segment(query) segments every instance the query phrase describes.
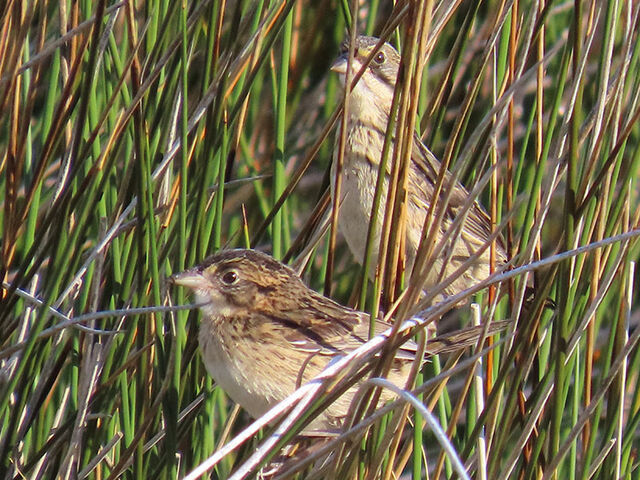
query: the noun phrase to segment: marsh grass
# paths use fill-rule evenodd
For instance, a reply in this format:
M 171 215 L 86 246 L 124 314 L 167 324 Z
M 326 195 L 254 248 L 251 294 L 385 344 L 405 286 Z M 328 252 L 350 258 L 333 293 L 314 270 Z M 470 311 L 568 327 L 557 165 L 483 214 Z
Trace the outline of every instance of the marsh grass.
M 197 353 L 198 312 L 163 308 L 190 303 L 185 291 L 168 288 L 166 278 L 223 247 L 254 246 L 295 262 L 312 288 L 329 290 L 334 298 L 370 311 L 388 310 L 404 279 L 393 244 L 402 238 L 403 157 L 390 154 L 398 195 L 377 210 L 383 216 L 388 208 L 386 275 L 370 284 L 333 227 L 313 246 L 310 233 L 330 203 L 322 202 L 343 95 L 329 67 L 354 18 L 358 32 L 387 36 L 402 49 L 407 74 L 398 95 L 398 137 L 415 129 L 453 174 L 486 206 L 512 257 L 510 278 L 464 293 L 481 306 L 473 311 L 463 297 L 457 321 L 512 319 L 509 331 L 473 351 L 430 360 L 416 378 L 414 396 L 434 415 L 471 478 L 637 478 L 640 412 L 637 273 L 639 222 L 638 196 L 640 57 L 637 1 L 528 2 L 524 1 L 371 3 L 274 1 L 112 2 L 85 0 L 78 2 L 5 2 L 0 15 L 0 191 L 1 195 L 0 468 L 1 478 L 182 478 L 230 441 L 241 443 L 210 467 L 211 478 L 256 474 L 304 424 L 304 417 L 355 381 L 348 374 L 310 403 L 290 431 L 247 463 L 259 444 L 270 441 L 270 427 L 241 441 L 240 431 L 251 422 L 211 382 Z M 381 386 L 374 381 L 349 419 L 355 433 L 329 441 L 314 454 L 286 461 L 280 473 L 287 477 L 352 478 L 448 478 L 456 475 L 433 429 L 410 403 L 398 401 L 365 430 L 357 425 L 372 419 L 367 403 Z M 395 318 L 439 319 L 457 300 L 439 303 L 436 290 L 417 305 L 419 272 L 430 268 L 431 234 L 440 222 L 436 208 L 425 227 L 420 264 L 397 305 Z M 367 356 L 352 368 L 384 371 L 388 349 L 376 361 Z M 536 286 L 536 300 L 523 310 L 526 285 Z M 547 297 L 556 303 L 555 311 L 543 308 Z

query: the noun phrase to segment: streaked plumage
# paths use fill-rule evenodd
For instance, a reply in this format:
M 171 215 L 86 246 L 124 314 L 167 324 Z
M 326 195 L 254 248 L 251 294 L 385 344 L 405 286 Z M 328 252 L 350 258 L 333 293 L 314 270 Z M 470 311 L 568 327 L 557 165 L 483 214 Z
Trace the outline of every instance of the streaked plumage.
M 209 373 L 228 395 L 254 417 L 258 417 L 294 391 L 299 385 L 319 374 L 336 355 L 343 355 L 363 344 L 368 338 L 369 318 L 367 314 L 343 306 L 308 288 L 291 268 L 260 252 L 240 249 L 222 251 L 205 260 L 201 265 L 171 277 L 174 283 L 192 288 L 202 313 L 199 335 L 199 345 L 204 363 Z M 476 343 L 480 329 L 471 328 L 428 341 L 427 353 L 433 354 L 456 350 Z M 332 430 L 339 426 L 348 408 L 354 392 L 353 388 L 337 400 L 310 425 L 309 430 L 320 431 Z M 403 387 L 416 351 L 414 343 L 408 342 L 397 353 L 389 375 L 389 380 Z M 377 320 L 376 331 L 381 332 L 389 328 L 388 324 Z M 382 402 L 394 397 L 386 390 L 382 395 Z
M 347 115 L 347 134 L 343 163 L 339 227 L 356 259 L 362 264 L 365 248 L 366 234 L 371 215 L 379 165 L 401 56 L 390 44 L 386 43 L 380 49 L 351 93 Z M 407 273 L 412 270 L 426 214 L 432 199 L 440 163 L 414 133 L 410 167 L 408 174 L 407 231 L 406 245 Z M 486 243 L 491 234 L 490 218 L 478 203 L 474 202 L 468 213 L 459 237 L 447 243 L 447 247 L 435 253 L 436 261 L 423 287 L 426 292 L 454 271 Z M 453 295 L 489 276 L 489 249 L 487 248 L 475 263 L 445 289 L 444 294 Z M 438 242 L 463 209 L 470 193 L 459 183 L 455 183 L 439 234 Z M 351 63 L 354 74 L 358 72 L 378 42 L 377 38 L 360 36 L 356 40 L 355 57 Z M 348 54 L 346 48 L 331 68 L 340 75 L 344 85 Z M 506 262 L 506 252 L 499 237 L 496 250 L 497 266 Z M 375 248 L 379 246 L 383 215 L 381 211 L 377 217 Z M 382 205 L 386 204 L 390 171 L 390 162 L 385 176 Z M 337 138 L 331 177 L 333 195 L 335 195 L 335 168 L 338 151 Z M 446 171 L 440 206 L 452 178 L 450 173 Z M 451 261 L 444 263 L 451 250 Z M 374 262 L 378 256 L 375 250 Z

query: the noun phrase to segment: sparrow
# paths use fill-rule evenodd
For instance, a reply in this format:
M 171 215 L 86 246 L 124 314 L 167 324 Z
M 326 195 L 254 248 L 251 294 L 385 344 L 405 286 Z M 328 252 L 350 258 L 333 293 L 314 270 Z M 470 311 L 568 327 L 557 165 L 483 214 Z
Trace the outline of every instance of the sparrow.
M 254 418 L 258 418 L 304 383 L 318 375 L 335 357 L 346 355 L 369 340 L 370 315 L 344 306 L 308 288 L 294 270 L 266 254 L 253 250 L 233 249 L 218 252 L 195 267 L 170 277 L 174 284 L 191 288 L 202 315 L 199 328 L 199 347 L 205 367 L 213 379 L 228 395 Z M 340 428 L 357 388 L 357 384 L 330 405 L 308 426 L 308 431 L 329 432 Z M 482 329 L 472 327 L 427 341 L 427 355 L 445 353 L 476 344 Z M 388 380 L 404 388 L 416 353 L 416 344 L 409 340 L 398 349 L 388 374 Z M 380 333 L 392 327 L 386 321 L 375 319 L 375 334 Z M 393 399 L 393 393 L 382 390 L 381 403 Z
M 387 125 L 389 121 L 393 98 L 400 65 L 400 54 L 388 43 L 384 43 L 375 54 L 372 60 L 350 93 L 348 109 L 345 113 L 347 125 L 344 154 L 341 175 L 341 194 L 338 227 L 357 261 L 363 264 L 367 233 L 374 205 L 374 195 Z M 433 201 L 436 181 L 442 165 L 414 131 L 407 183 L 406 272 L 412 272 L 426 216 Z M 492 231 L 490 218 L 478 202 L 473 201 L 458 235 L 447 239 L 442 249 L 433 252 L 435 259 L 422 287 L 423 291 L 427 292 L 446 278 L 489 243 Z M 452 189 L 435 242 L 438 246 L 457 216 L 462 214 L 470 194 L 460 182 L 452 182 L 452 174 L 447 171 L 444 176 L 444 185 L 437 204 L 443 206 L 448 190 Z M 349 61 L 354 75 L 358 73 L 378 43 L 378 38 L 360 36 L 355 39 L 354 57 L 349 59 L 348 46 L 344 45 L 341 53 L 330 69 L 340 76 L 343 88 Z M 454 295 L 489 277 L 489 247 L 485 249 L 467 269 L 444 288 L 444 295 Z M 377 264 L 384 211 L 376 216 L 373 243 L 373 265 Z M 335 143 L 331 174 L 331 195 L 335 199 L 337 173 L 336 169 L 339 144 L 339 133 Z M 506 263 L 508 257 L 502 240 L 499 236 L 496 240 L 496 267 Z M 386 205 L 392 162 L 388 162 L 384 176 L 380 206 Z M 394 159 L 392 147 L 390 159 Z

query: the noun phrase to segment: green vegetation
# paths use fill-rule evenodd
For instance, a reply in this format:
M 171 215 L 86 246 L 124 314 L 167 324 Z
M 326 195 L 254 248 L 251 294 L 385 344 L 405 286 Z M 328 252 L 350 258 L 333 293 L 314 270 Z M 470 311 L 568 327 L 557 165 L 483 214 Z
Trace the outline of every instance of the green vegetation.
M 640 364 L 637 276 L 632 267 L 639 253 L 640 67 L 639 3 L 630 1 L 515 2 L 371 2 L 354 12 L 349 2 L 179 1 L 110 2 L 85 0 L 77 2 L 5 2 L 0 9 L 0 278 L 0 478 L 181 479 L 251 422 L 211 382 L 197 352 L 198 311 L 161 309 L 191 302 L 185 290 L 168 286 L 167 276 L 195 264 L 219 248 L 252 245 L 293 263 L 308 244 L 311 212 L 323 203 L 342 93 L 336 77 L 328 72 L 353 18 L 360 33 L 386 35 L 401 48 L 412 38 L 422 38 L 428 56 L 424 73 L 416 56 L 405 58 L 409 82 L 422 82 L 412 93 L 417 129 L 433 151 L 486 206 L 505 239 L 515 268 L 546 258 L 529 270 L 538 293 L 525 313 L 521 307 L 527 279 L 522 273 L 477 295 L 482 321 L 512 319 L 512 327 L 489 354 L 442 357 L 427 363 L 417 383 L 423 404 L 436 415 L 472 478 L 639 478 Z M 426 421 L 400 402 L 393 411 L 359 437 L 328 444 L 333 457 L 324 478 L 397 478 L 403 472 L 416 478 L 453 478 L 457 474 Z M 314 288 L 330 287 L 331 296 L 344 303 L 360 297 L 363 309 L 377 308 L 381 281 L 360 296 L 363 274 L 338 234 L 334 247 L 326 233 L 305 265 L 305 281 Z M 211 478 L 229 478 L 269 433 L 268 429 L 223 458 L 210 471 Z M 409 316 L 420 289 L 410 284 L 398 315 Z M 473 381 L 476 358 L 482 358 L 483 382 Z M 457 313 L 466 322 L 472 310 L 464 303 Z M 412 114 L 409 102 L 399 106 L 399 117 Z M 306 478 L 312 466 L 301 465 L 296 478 Z M 542 308 L 546 297 L 555 300 L 556 310 Z M 435 318 L 450 306 L 422 315 Z

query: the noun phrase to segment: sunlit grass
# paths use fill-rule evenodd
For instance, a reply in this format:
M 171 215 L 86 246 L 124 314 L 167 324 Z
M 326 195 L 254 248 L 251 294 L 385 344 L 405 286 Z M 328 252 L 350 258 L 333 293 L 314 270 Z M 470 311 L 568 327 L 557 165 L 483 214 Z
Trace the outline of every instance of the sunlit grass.
M 343 95 L 329 69 L 353 17 L 358 32 L 385 33 L 405 53 L 409 38 L 425 35 L 426 68 L 405 54 L 410 83 L 423 74 L 413 111 L 399 102 L 399 116 L 410 131 L 413 120 L 426 143 L 460 181 L 477 194 L 508 244 L 514 268 L 604 240 L 600 244 L 478 293 L 482 321 L 510 319 L 514 336 L 482 356 L 482 392 L 469 353 L 429 361 L 416 385 L 424 404 L 435 414 L 472 478 L 638 478 L 638 436 L 640 417 L 637 274 L 632 268 L 638 257 L 639 69 L 638 3 L 632 2 L 437 2 L 420 18 L 416 4 L 371 2 L 352 12 L 348 2 L 153 2 L 84 2 L 9 2 L 2 11 L 0 50 L 0 170 L 1 216 L 0 473 L 1 478 L 182 478 L 251 423 L 209 379 L 197 352 L 198 312 L 156 310 L 124 316 L 121 310 L 187 304 L 190 297 L 165 282 L 168 275 L 195 264 L 219 248 L 252 246 L 306 267 L 305 282 L 319 290 L 328 284 L 335 299 L 377 309 L 384 279 L 360 295 L 363 274 L 338 234 L 333 251 L 325 234 L 306 259 L 301 257 L 312 235 L 297 241 L 328 185 L 328 173 Z M 329 444 L 331 478 L 379 478 L 456 476 L 431 429 L 414 430 L 415 410 L 410 408 L 407 422 L 400 406 L 359 436 Z M 212 468 L 211 478 L 227 478 L 249 458 L 263 437 L 255 436 Z M 414 306 L 421 288 L 410 283 L 398 310 L 403 317 L 429 305 Z M 51 308 L 70 319 L 96 312 L 114 312 L 83 321 L 85 328 L 47 330 L 64 321 Z M 522 308 L 526 285 L 534 283 L 538 300 L 528 311 Z M 481 436 L 486 446 L 486 477 L 482 477 L 477 456 Z M 465 302 L 455 314 L 457 324 L 472 317 Z M 354 425 L 371 413 L 365 406 L 352 412 Z M 299 478 L 306 478 L 313 466 L 300 464 Z M 556 310 L 541 308 L 546 297 L 555 300 Z M 431 247 L 426 241 L 422 252 L 426 266 Z M 392 217 L 388 231 L 402 231 Z M 606 238 L 629 233 L 613 243 Z

